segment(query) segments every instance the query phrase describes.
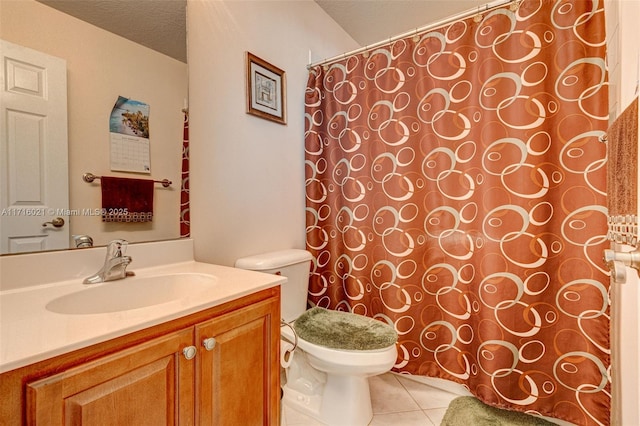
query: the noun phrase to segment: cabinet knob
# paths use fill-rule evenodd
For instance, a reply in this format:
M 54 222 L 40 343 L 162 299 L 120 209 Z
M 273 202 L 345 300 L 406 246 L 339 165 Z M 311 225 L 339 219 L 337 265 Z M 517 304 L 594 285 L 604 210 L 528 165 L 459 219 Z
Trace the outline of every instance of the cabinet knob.
M 212 351 L 216 344 L 216 342 L 215 338 L 211 337 L 203 340 L 203 345 L 207 351 Z
M 188 346 L 183 349 L 183 354 L 187 360 L 193 359 L 196 355 L 197 351 L 197 348 L 194 346 Z

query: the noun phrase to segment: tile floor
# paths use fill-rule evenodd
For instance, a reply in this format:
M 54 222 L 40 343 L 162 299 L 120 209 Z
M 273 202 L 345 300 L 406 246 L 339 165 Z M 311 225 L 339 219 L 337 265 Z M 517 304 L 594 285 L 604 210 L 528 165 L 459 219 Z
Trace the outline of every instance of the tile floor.
M 458 396 L 458 395 L 424 385 L 414 380 L 408 379 L 393 373 L 388 373 L 370 378 L 370 387 L 374 417 L 369 426 L 439 426 L 450 401 Z M 288 407 L 284 407 L 282 417 L 282 426 L 320 426 L 320 423 Z

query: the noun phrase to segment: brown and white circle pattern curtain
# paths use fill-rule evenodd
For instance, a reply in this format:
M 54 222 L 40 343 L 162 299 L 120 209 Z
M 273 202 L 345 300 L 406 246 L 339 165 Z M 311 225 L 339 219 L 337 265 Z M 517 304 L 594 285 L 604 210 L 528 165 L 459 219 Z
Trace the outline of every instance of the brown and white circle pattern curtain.
M 180 208 L 180 218 L 179 222 L 181 239 L 190 237 L 190 213 L 189 176 L 190 172 L 189 163 L 189 115 L 188 110 L 184 110 L 184 116 L 183 133 L 181 173 L 181 185 Z
M 506 7 L 485 13 L 481 20 L 469 19 L 310 70 L 306 96 L 306 148 L 307 248 L 315 255 L 309 295 L 311 304 L 373 316 L 394 326 L 400 335 L 396 371 L 448 379 L 466 385 L 480 400 L 495 406 L 551 416 L 582 425 L 609 424 L 610 395 L 609 306 L 609 277 L 601 256 L 607 245 L 606 146 L 598 140 L 607 128 L 608 110 L 603 2 L 525 0 L 515 12 Z

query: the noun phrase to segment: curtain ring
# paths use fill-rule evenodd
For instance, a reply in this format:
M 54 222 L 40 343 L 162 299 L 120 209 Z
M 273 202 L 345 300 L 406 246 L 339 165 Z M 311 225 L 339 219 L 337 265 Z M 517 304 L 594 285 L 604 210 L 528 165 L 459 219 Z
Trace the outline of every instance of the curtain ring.
M 483 17 L 480 10 L 480 4 L 478 4 L 477 7 L 477 14 L 473 17 L 473 21 L 476 23 L 477 23 L 481 22 Z

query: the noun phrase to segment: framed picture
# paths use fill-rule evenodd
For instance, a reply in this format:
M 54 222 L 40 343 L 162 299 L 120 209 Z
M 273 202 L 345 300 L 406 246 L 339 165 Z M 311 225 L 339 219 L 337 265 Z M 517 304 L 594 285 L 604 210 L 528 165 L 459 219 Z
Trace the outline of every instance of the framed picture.
M 247 84 L 247 113 L 282 124 L 286 124 L 286 85 L 285 72 L 279 68 L 274 66 L 247 51 L 246 56 Z

